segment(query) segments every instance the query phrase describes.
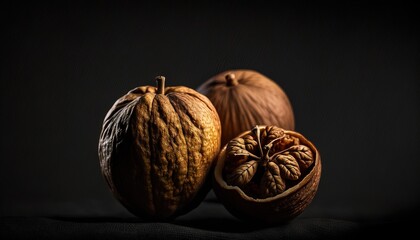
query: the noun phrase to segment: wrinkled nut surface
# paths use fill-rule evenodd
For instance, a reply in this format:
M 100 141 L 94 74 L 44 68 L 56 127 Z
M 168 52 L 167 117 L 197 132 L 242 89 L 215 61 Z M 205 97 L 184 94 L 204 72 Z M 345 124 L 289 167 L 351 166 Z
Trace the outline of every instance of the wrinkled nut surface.
M 249 69 L 233 69 L 221 72 L 211 77 L 197 88 L 197 91 L 208 97 L 215 107 L 218 112 L 222 126 L 222 146 L 242 132 L 247 131 L 251 126 L 260 125 L 274 125 L 289 130 L 294 130 L 295 126 L 294 114 L 291 103 L 286 93 L 276 82 L 259 72 Z
M 114 195 L 129 211 L 138 216 L 146 219 L 161 220 L 169 220 L 186 213 L 198 206 L 202 200 L 211 188 L 211 178 L 210 174 L 220 148 L 221 125 L 217 113 L 210 101 L 204 96 L 192 89 L 182 86 L 165 87 L 165 77 L 157 77 L 158 87 L 150 86 L 141 86 L 130 91 L 116 101 L 105 117 L 100 135 L 98 151 L 101 170 L 110 189 Z
M 286 130 L 276 126 L 259 125 L 241 134 L 227 143 L 220 152 L 213 176 L 213 186 L 216 196 L 233 215 L 244 220 L 272 224 L 288 222 L 303 212 L 313 199 L 317 191 L 321 174 L 321 159 L 318 151 L 313 144 L 300 134 L 294 131 Z

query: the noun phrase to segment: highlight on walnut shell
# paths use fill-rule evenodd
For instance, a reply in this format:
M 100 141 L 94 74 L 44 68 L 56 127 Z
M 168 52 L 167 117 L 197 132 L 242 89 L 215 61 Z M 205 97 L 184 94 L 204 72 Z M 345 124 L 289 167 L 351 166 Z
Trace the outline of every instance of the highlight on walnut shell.
M 101 171 L 110 189 L 116 198 L 131 212 L 141 218 L 149 220 L 167 221 L 187 213 L 198 206 L 211 189 L 211 173 L 220 148 L 221 125 L 216 110 L 207 97 L 190 88 L 183 86 L 175 86 L 165 87 L 165 80 L 164 76 L 157 76 L 157 86 L 141 86 L 133 89 L 118 99 L 105 116 L 100 136 L 98 149 Z
M 286 223 L 301 214 L 312 201 L 317 192 L 321 174 L 321 157 L 316 147 L 300 133 L 275 126 L 257 125 L 255 127 L 242 133 L 224 145 L 219 154 L 213 175 L 213 190 L 220 201 L 231 214 L 242 220 L 270 224 Z
M 250 69 L 231 69 L 219 73 L 211 77 L 198 87 L 197 91 L 208 97 L 215 107 L 219 115 L 222 126 L 222 146 L 224 146 L 227 142 L 241 133 L 258 124 L 278 126 L 288 130 L 294 130 L 295 126 L 295 122 L 293 110 L 291 103 L 285 91 L 279 84 L 260 72 Z

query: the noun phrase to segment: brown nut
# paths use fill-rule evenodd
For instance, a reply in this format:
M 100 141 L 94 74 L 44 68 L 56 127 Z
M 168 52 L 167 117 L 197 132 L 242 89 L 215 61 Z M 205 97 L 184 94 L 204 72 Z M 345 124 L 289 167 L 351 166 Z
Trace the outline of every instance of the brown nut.
M 249 69 L 234 69 L 221 72 L 210 78 L 198 87 L 197 91 L 208 97 L 215 107 L 219 115 L 222 126 L 222 147 L 230 140 L 251 127 L 257 125 L 272 125 L 281 127 L 288 130 L 294 130 L 295 124 L 292 106 L 286 93 L 276 82 L 259 72 Z
M 213 176 L 213 188 L 216 195 L 230 213 L 240 219 L 253 222 L 260 222 L 268 224 L 277 224 L 287 222 L 300 215 L 313 199 L 317 191 L 321 174 L 321 158 L 319 152 L 312 143 L 299 133 L 274 126 L 259 125 L 239 135 L 224 146 L 219 154 Z
M 116 101 L 105 117 L 99 141 L 98 151 L 102 173 L 110 189 L 114 195 L 130 212 L 144 219 L 159 220 L 169 220 L 186 213 L 198 206 L 211 188 L 211 172 L 220 149 L 221 125 L 216 111 L 208 98 L 192 89 L 182 86 L 165 87 L 165 78 L 160 76 L 156 78 L 158 86 L 141 86 L 130 91 Z

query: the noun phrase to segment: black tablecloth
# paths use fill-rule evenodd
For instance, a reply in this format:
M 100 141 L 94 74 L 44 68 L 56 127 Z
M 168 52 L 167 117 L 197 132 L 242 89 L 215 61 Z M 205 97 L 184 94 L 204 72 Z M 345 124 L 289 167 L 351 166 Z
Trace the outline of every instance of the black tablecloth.
M 336 217 L 324 218 L 302 214 L 287 224 L 271 226 L 255 223 L 246 223 L 235 218 L 227 212 L 221 204 L 209 198 L 193 211 L 170 222 L 145 222 L 133 216 L 101 216 L 97 217 L 53 216 L 19 216 L 1 217 L 0 222 L 0 239 L 137 239 L 262 239 L 266 240 L 273 239 L 354 239 L 360 237 L 385 237 L 394 236 L 399 237 L 415 233 L 418 222 L 413 214 L 397 216 L 384 219 L 367 219 L 363 220 L 349 219 L 342 219 L 338 212 Z

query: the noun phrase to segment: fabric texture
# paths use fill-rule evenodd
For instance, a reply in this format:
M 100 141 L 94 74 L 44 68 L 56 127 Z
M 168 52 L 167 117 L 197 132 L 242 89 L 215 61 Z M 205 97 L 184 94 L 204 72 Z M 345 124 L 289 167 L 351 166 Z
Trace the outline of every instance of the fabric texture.
M 206 200 L 195 210 L 190 214 L 182 216 L 171 222 L 148 222 L 142 221 L 135 217 L 103 217 L 41 216 L 24 216 L 4 217 L 0 218 L 0 239 L 126 239 L 242 239 L 262 239 L 266 240 L 275 239 L 353 239 L 357 237 L 399 236 L 414 232 L 416 222 L 413 217 L 405 216 L 397 219 L 362 221 L 341 219 L 338 212 L 336 218 L 323 218 L 299 216 L 287 224 L 272 226 L 268 226 L 258 223 L 251 223 L 243 222 L 231 216 L 220 203 L 214 201 Z

